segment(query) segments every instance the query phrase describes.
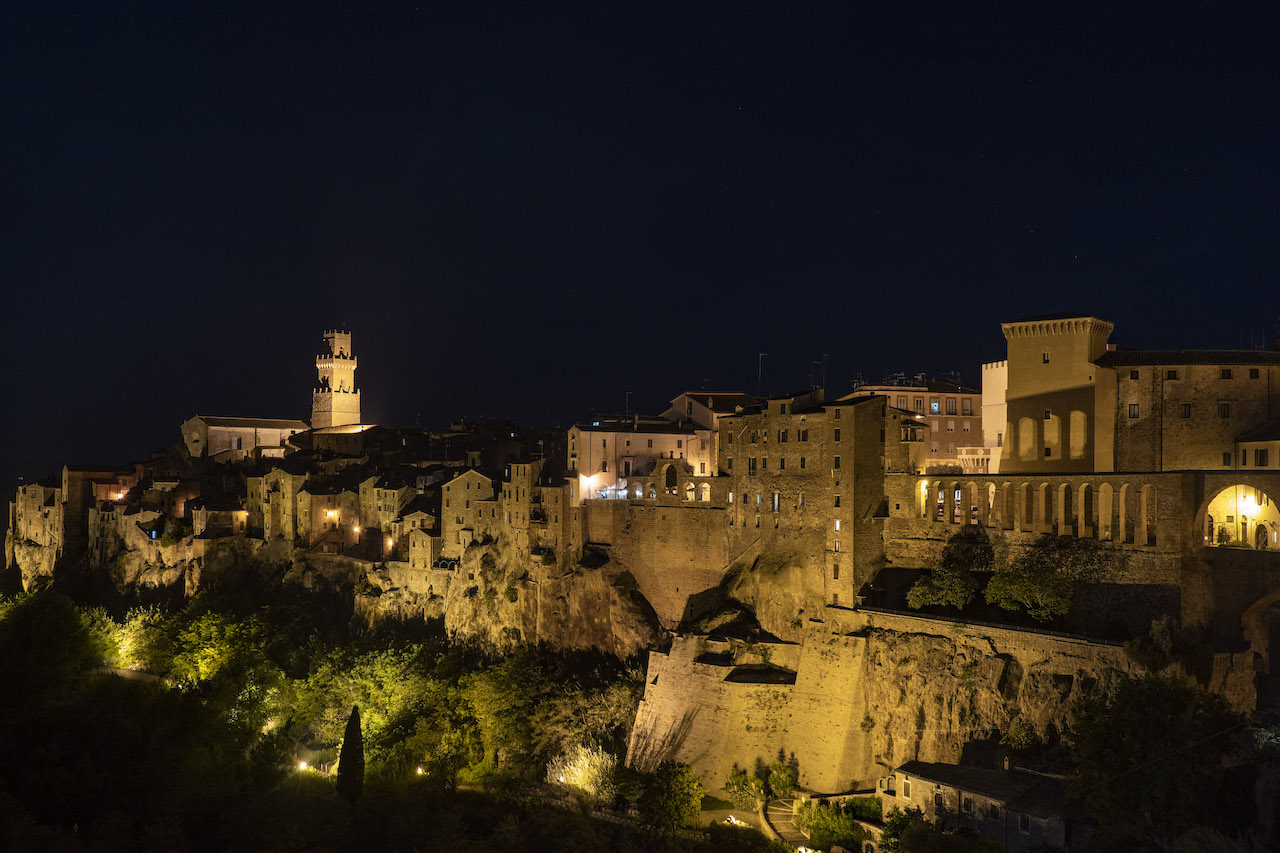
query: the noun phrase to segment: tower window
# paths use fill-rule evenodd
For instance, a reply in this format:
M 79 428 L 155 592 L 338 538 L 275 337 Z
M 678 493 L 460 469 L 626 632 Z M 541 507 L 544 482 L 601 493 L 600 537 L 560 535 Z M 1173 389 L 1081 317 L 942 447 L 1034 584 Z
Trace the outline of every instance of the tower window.
M 1131 419 L 1135 419 L 1139 418 L 1140 405 L 1136 403 L 1132 403 L 1128 405 L 1128 417 Z
M 1042 364 L 1050 364 L 1050 356 L 1048 352 L 1044 352 L 1042 355 Z
M 1191 416 L 1192 404 L 1188 403 L 1182 403 L 1180 406 L 1181 417 L 1188 420 Z

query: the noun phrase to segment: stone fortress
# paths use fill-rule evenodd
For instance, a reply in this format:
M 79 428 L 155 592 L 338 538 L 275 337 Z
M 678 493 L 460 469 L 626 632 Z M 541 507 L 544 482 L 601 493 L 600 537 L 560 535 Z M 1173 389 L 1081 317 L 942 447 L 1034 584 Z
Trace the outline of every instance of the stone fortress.
M 602 416 L 555 435 L 504 424 L 456 424 L 441 432 L 362 424 L 350 333 L 325 331 L 310 424 L 286 419 L 192 417 L 174 448 L 129 466 L 67 466 L 58 478 L 22 487 L 10 505 L 5 564 L 20 568 L 24 582 L 78 566 L 110 570 L 122 584 L 181 585 L 190 592 L 219 575 L 248 568 L 284 582 L 354 588 L 357 611 L 366 618 L 443 618 L 448 631 L 501 646 L 529 642 L 647 656 L 647 675 L 628 760 L 643 767 L 670 756 L 691 762 L 718 789 L 732 767 L 794 754 L 805 787 L 823 792 L 875 785 L 905 762 L 975 762 L 1017 720 L 1052 743 L 1080 692 L 1141 670 L 1120 645 L 1161 617 L 1205 628 L 1213 646 L 1193 676 L 1243 709 L 1276 704 L 1280 689 L 1269 651 L 1280 638 L 1280 511 L 1280 351 L 1128 350 L 1110 343 L 1112 324 L 1088 315 L 1055 315 L 1002 324 L 1008 358 L 984 367 L 981 393 L 941 382 L 865 387 L 833 400 L 819 387 L 767 400 L 739 392 L 685 391 L 659 416 Z M 995 547 L 998 571 L 1045 535 L 1093 540 L 1109 558 L 1109 575 L 1079 590 L 1074 612 L 1052 630 L 1022 621 L 908 610 L 901 599 L 902 580 L 936 565 L 948 538 L 971 524 L 982 527 Z

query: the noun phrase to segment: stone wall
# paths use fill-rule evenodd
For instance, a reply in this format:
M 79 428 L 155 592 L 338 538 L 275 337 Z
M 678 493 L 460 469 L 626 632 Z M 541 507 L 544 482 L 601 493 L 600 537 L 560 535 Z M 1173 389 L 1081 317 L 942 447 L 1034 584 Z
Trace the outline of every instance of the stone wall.
M 733 681 L 734 665 L 752 661 L 750 655 L 733 662 L 715 655 L 724 645 L 689 636 L 677 637 L 669 653 L 652 652 L 627 761 L 644 768 L 670 756 L 693 764 L 711 789 L 721 788 L 734 764 L 751 768 L 757 759 L 773 761 L 781 750 L 799 761 L 802 785 L 817 791 L 836 792 L 869 785 L 905 760 L 948 761 L 971 760 L 993 744 L 1016 716 L 1030 723 L 1041 736 L 1054 737 L 1066 725 L 1071 704 L 1085 688 L 1110 686 L 1119 674 L 1138 671 L 1119 646 L 1041 633 L 954 623 L 921 617 L 865 612 L 840 612 L 827 609 L 828 625 L 810 621 L 799 646 L 773 645 L 772 662 L 795 660 L 794 684 Z M 1249 703 L 1248 685 L 1235 659 L 1220 663 L 1219 686 L 1240 704 Z

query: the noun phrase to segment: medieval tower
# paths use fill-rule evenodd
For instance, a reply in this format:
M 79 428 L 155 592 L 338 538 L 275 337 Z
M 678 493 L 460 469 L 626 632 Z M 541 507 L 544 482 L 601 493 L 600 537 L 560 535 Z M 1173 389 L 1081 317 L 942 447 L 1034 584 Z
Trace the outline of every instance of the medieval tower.
M 321 354 L 316 357 L 318 381 L 313 393 L 313 404 L 311 425 L 313 429 L 360 423 L 360 393 L 355 384 L 356 359 L 351 352 L 351 336 L 349 332 L 335 329 L 324 331 L 324 346 Z

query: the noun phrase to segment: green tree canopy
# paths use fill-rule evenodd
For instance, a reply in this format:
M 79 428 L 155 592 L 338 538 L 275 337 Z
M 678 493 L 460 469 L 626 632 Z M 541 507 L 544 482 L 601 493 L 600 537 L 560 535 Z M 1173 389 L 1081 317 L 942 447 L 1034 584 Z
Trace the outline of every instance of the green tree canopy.
M 1212 826 L 1223 819 L 1222 810 L 1213 808 L 1224 782 L 1223 759 L 1232 749 L 1231 733 L 1242 726 L 1245 720 L 1230 709 L 1223 698 L 1178 678 L 1148 675 L 1120 682 L 1113 698 L 1098 694 L 1085 697 L 1074 707 L 1075 719 L 1068 734 L 1076 767 L 1075 786 L 1089 811 L 1099 823 L 1101 840 L 1113 849 L 1171 848 L 1179 835 L 1197 824 Z
M 701 812 L 701 803 L 706 790 L 689 764 L 668 760 L 661 763 L 655 772 L 646 778 L 638 805 L 642 821 L 653 830 L 663 835 L 673 835 L 677 829 L 696 820 Z
M 1004 571 L 994 574 L 988 584 L 985 593 L 987 602 L 1011 611 L 1024 610 L 1037 621 L 1048 621 L 1069 612 L 1073 602 L 1076 583 L 1094 582 L 1101 578 L 1116 559 L 1095 540 L 1063 536 L 1044 535 L 1038 539 Z
M 976 595 L 978 584 L 972 573 L 989 571 L 994 559 L 994 550 L 986 531 L 981 525 L 966 525 L 950 537 L 944 548 L 937 568 L 927 573 L 914 584 L 907 594 L 907 605 L 914 609 L 932 605 L 949 606 L 962 610 Z

